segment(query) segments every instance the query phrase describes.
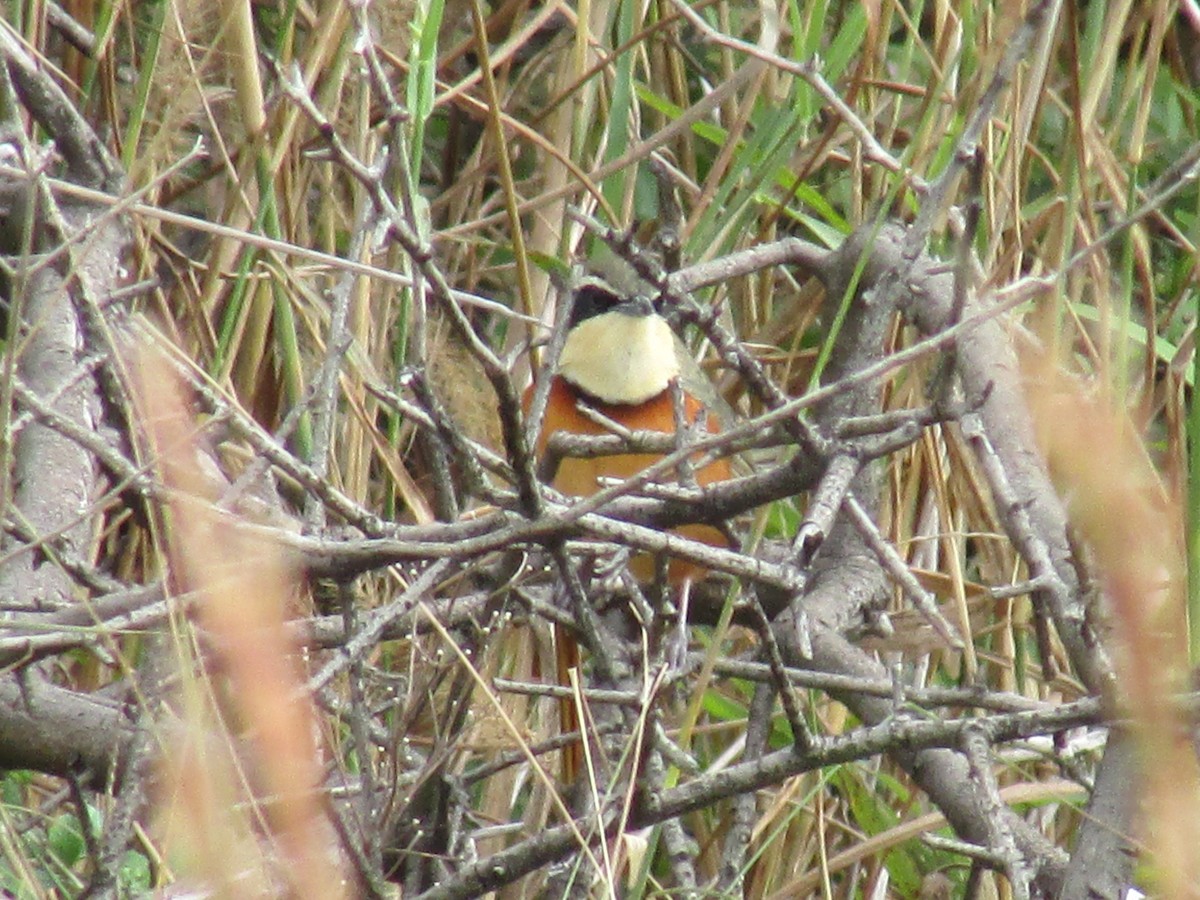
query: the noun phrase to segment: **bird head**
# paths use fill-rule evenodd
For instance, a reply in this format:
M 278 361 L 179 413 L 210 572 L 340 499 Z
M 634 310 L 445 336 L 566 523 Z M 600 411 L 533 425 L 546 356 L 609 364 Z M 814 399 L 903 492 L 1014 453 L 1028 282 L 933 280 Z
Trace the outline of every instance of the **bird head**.
M 655 310 L 649 298 L 641 295 L 621 296 L 602 284 L 587 281 L 576 290 L 570 318 L 568 335 L 559 361 L 558 373 L 572 385 L 606 403 L 635 405 L 661 394 L 679 374 L 680 368 L 673 334 L 668 324 Z

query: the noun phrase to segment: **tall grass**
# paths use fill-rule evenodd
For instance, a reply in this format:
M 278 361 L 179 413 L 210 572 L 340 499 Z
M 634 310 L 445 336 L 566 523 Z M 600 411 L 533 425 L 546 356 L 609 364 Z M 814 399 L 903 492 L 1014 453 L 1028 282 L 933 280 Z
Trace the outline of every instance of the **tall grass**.
M 586 0 L 552 15 L 548 9 L 438 0 L 373 4 L 364 14 L 399 109 L 372 86 L 358 7 L 340 2 L 214 5 L 186 0 L 91 7 L 98 55 L 87 61 L 14 3 L 8 20 L 66 73 L 82 107 L 113 144 L 143 200 L 221 227 L 218 231 L 137 217 L 136 272 L 162 279 L 144 308 L 225 394 L 356 501 L 401 523 L 432 518 L 431 459 L 407 421 L 367 387 L 396 387 L 407 366 L 419 364 L 464 432 L 501 450 L 494 395 L 478 364 L 440 315 L 426 308 L 416 265 L 371 224 L 367 189 L 329 160 L 321 134 L 275 87 L 294 72 L 354 157 L 378 169 L 452 285 L 533 317 L 545 316 L 554 271 L 576 260 L 611 266 L 574 213 L 653 236 L 660 207 L 650 156 L 665 156 L 682 199 L 681 258 L 696 263 L 792 233 L 833 247 L 853 226 L 881 214 L 912 217 L 924 186 L 942 171 L 1028 3 L 965 2 L 693 3 L 711 33 L 687 23 L 670 0 L 644 4 Z M 1136 435 L 1132 450 L 1089 478 L 1158 499 L 1159 541 L 1189 550 L 1187 636 L 1193 663 L 1200 651 L 1200 490 L 1194 477 L 1200 419 L 1193 404 L 1198 206 L 1191 186 L 1129 222 L 1152 186 L 1197 140 L 1196 33 L 1200 26 L 1166 0 L 1137 3 L 1065 3 L 1005 91 L 984 136 L 977 257 L 982 288 L 998 288 L 1025 274 L 1055 274 L 1054 290 L 1019 309 L 1018 321 L 1056 366 L 1081 378 L 1098 413 L 1052 463 L 1069 473 L 1089 455 L 1088 441 Z M 883 530 L 974 641 L 962 654 L 931 642 L 898 611 L 903 663 L 931 685 L 977 683 L 1051 701 L 1080 695 L 1069 673 L 1050 680 L 1036 657 L 1028 599 L 987 600 L 979 586 L 1018 582 L 1027 574 L 999 524 L 970 453 L 954 429 L 936 429 L 888 463 Z M 916 896 L 934 872 L 964 885 L 962 858 L 916 839 L 945 825 L 901 772 L 886 761 L 844 764 L 761 793 L 747 875 L 748 896 Z M 355 677 L 337 680 L 337 702 L 384 710 L 365 746 L 332 701 L 317 714 L 329 768 L 382 781 L 406 771 L 405 743 L 445 752 L 458 772 L 520 744 L 479 690 L 458 682 L 437 636 L 387 641 Z M 128 867 L 131 892 L 222 867 L 254 868 L 230 847 L 262 836 L 264 811 L 231 779 L 155 796 L 164 830 L 142 834 Z M 727 282 L 705 296 L 797 393 L 818 374 L 827 327 L 800 272 L 774 272 Z M 87 879 L 87 855 L 63 834 L 72 815 L 65 791 L 13 774 L 4 779 L 0 885 L 22 896 L 70 895 Z M 714 679 L 672 710 L 690 752 L 705 765 L 737 750 L 753 688 L 735 679 Z M 1079 792 L 1033 756 L 1010 760 L 997 773 L 1002 789 L 1065 848 L 1077 823 Z M 531 770 L 519 765 L 476 785 L 470 802 L 480 822 L 534 831 L 554 821 L 551 800 L 531 790 Z M 483 678 L 532 679 L 554 668 L 544 627 L 500 625 L 471 663 Z M 310 396 L 319 366 L 347 338 L 327 459 L 313 461 L 314 417 L 289 415 Z M 720 805 L 688 817 L 702 877 L 715 875 L 730 811 Z M 105 546 L 114 572 L 159 571 L 166 536 L 143 533 Z M 487 342 L 530 365 L 519 349 L 536 331 L 523 320 L 479 312 L 473 320 Z M 553 736 L 550 706 L 506 693 L 499 702 L 530 745 Z M 796 64 L 820 74 L 895 162 L 872 160 L 852 125 L 834 113 Z M 411 289 L 257 243 L 261 236 L 414 278 Z M 411 573 L 392 570 L 358 581 L 354 604 L 369 611 L 411 585 Z M 453 689 L 464 691 L 471 716 L 453 750 L 444 748 L 437 712 Z M 222 688 L 197 684 L 190 623 L 179 622 L 185 696 L 209 705 Z M 931 372 L 918 366 L 888 384 L 890 405 L 921 406 Z M 814 691 L 805 713 L 828 734 L 854 726 L 844 707 Z M 716 660 L 748 645 L 748 634 L 735 627 L 700 636 Z M 800 500 L 769 510 L 768 534 L 785 535 L 800 516 Z M 138 666 L 132 657 L 100 668 L 98 682 L 121 682 Z M 649 857 L 640 873 L 640 895 L 654 896 L 659 863 Z M 1143 648 L 1134 618 L 1123 618 L 1130 653 Z M 953 247 L 953 222 L 937 229 L 936 252 Z M 231 440 L 218 449 L 243 463 L 250 451 Z M 344 302 L 344 332 L 333 335 L 334 302 Z M 480 838 L 480 855 L 504 845 L 504 835 Z M 179 171 L 174 168 L 199 140 L 203 153 Z M 242 817 L 232 823 L 214 814 L 223 801 Z M 139 532 L 114 505 L 113 527 Z M 1148 461 L 1133 484 L 1125 462 Z M 322 875 L 300 836 L 300 858 Z M 770 742 L 788 743 L 782 716 Z M 187 541 L 173 552 L 203 558 Z M 66 679 L 85 670 L 64 659 Z M 1102 530 L 1111 508 L 1087 524 Z M 101 826 L 109 800 L 94 803 Z M 723 379 L 734 406 L 740 389 Z

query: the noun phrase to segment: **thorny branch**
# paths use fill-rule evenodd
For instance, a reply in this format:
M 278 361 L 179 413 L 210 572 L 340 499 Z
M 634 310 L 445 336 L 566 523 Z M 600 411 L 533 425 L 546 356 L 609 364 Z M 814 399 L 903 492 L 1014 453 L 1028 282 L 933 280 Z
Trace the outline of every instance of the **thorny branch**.
M 721 887 L 734 889 L 747 856 L 754 791 L 827 765 L 890 754 L 939 807 L 961 838 L 1022 891 L 1055 889 L 1070 879 L 1062 853 L 1001 803 L 989 761 L 1005 742 L 1103 724 L 1114 672 L 1087 605 L 1065 511 L 1035 450 L 1004 315 L 1027 296 L 1019 290 L 999 299 L 976 296 L 943 264 L 923 254 L 929 233 L 1022 51 L 1044 27 L 1051 3 L 1041 2 L 1030 12 L 971 120 L 949 170 L 928 186 L 886 151 L 813 67 L 719 35 L 683 4 L 677 9 L 707 36 L 810 82 L 848 123 L 868 158 L 923 190 L 924 200 L 916 226 L 864 227 L 834 253 L 791 237 L 668 273 L 627 234 L 576 216 L 628 264 L 678 321 L 698 329 L 763 410 L 714 435 L 678 447 L 675 437 L 641 433 L 555 440 L 552 452 L 573 457 L 644 451 L 664 456 L 642 474 L 576 502 L 540 482 L 531 450 L 545 393 L 535 393 L 532 422 L 523 413 L 511 363 L 494 349 L 439 263 L 438 252 L 415 226 L 413 196 L 392 197 L 387 170 L 358 160 L 296 75 L 277 72 L 281 93 L 310 120 L 337 166 L 353 178 L 369 198 L 352 255 L 375 220 L 411 260 L 418 312 L 431 299 L 483 370 L 498 399 L 505 452 L 498 454 L 459 435 L 421 371 L 370 389 L 407 419 L 439 457 L 440 521 L 409 525 L 390 522 L 331 483 L 325 452 L 333 440 L 341 369 L 352 354 L 346 309 L 353 273 L 338 286 L 315 398 L 319 459 L 306 464 L 177 355 L 171 360 L 202 410 L 257 453 L 260 469 L 290 481 L 309 529 L 305 534 L 275 496 L 255 511 L 234 503 L 228 526 L 263 533 L 294 554 L 311 578 L 334 578 L 343 601 L 353 604 L 355 579 L 383 572 L 400 584 L 388 604 L 295 623 L 293 637 L 318 653 L 307 684 L 325 708 L 345 720 L 365 775 L 355 782 L 358 830 L 380 828 L 384 778 L 408 805 L 437 820 L 404 846 L 379 847 L 372 838 L 355 858 L 373 885 L 385 858 L 417 849 L 446 867 L 439 877 L 405 876 L 422 897 L 464 897 L 499 888 L 583 850 L 593 862 L 618 831 L 669 823 L 668 850 L 680 888 L 697 887 L 681 815 L 733 799 L 735 814 L 722 854 Z M 879 462 L 912 445 L 934 424 L 958 426 L 971 444 L 1009 536 L 1031 575 L 1021 587 L 1045 607 L 1089 696 L 1058 706 L 979 687 L 932 689 L 901 684 L 855 640 L 879 627 L 881 607 L 896 586 L 951 646 L 962 640 L 878 525 Z M 573 624 L 547 559 L 587 612 L 594 681 L 578 689 L 586 704 L 615 706 L 615 716 L 584 727 L 599 760 L 592 809 L 467 863 L 484 831 L 462 787 L 562 748 L 570 735 L 523 747 L 468 773 L 465 676 L 451 679 L 444 659 L 407 699 L 377 703 L 365 685 L 391 678 L 374 660 L 383 642 L 453 643 L 456 665 L 482 681 L 479 659 L 493 635 L 517 622 Z M 106 782 L 130 748 L 143 766 L 150 718 L 45 683 L 33 663 L 75 646 L 106 654 L 124 633 L 152 633 L 195 598 L 172 595 L 165 584 L 127 585 L 87 572 L 73 527 L 99 519 L 87 506 L 52 524 L 20 518 L 20 504 L 6 512 L 7 554 L 54 559 L 57 583 L 28 587 L 21 593 L 61 599 L 77 588 L 95 592 L 89 604 L 46 603 L 7 614 L 0 661 L 10 672 L 0 683 L 0 763 Z M 715 283 L 780 265 L 814 275 L 825 284 L 830 342 L 821 387 L 791 395 L 697 292 Z M 660 690 L 647 700 L 647 658 L 662 662 L 661 643 L 648 650 L 658 614 L 605 551 L 665 553 L 699 563 L 713 574 L 692 596 L 693 621 L 757 624 L 761 646 L 742 659 L 717 660 L 694 651 L 655 673 Z M 54 386 L 12 379 L 17 432 L 48 437 L 149 505 L 167 496 L 148 464 L 99 437 L 90 415 L 103 362 L 87 357 Z M 673 744 L 659 714 L 665 693 L 690 688 L 706 665 L 714 676 L 755 682 L 744 760 L 723 769 L 704 769 Z M 7 86 L 54 136 L 74 182 L 89 188 L 112 186 L 114 165 L 53 82 L 0 30 Z M 684 522 L 723 522 L 806 492 L 812 500 L 794 539 L 729 550 L 691 541 L 667 530 Z M 950 348 L 962 401 L 940 400 L 929 410 L 884 411 L 882 387 L 897 370 Z M 706 487 L 661 483 L 660 475 L 688 461 L 783 448 L 793 450 L 749 475 Z M 390 774 L 375 768 L 370 744 L 390 740 L 383 718 L 407 722 L 454 711 L 434 748 L 396 748 Z M 836 738 L 817 731 L 799 701 L 801 687 L 840 699 L 863 724 Z M 97 286 L 78 274 L 46 289 L 70 301 L 59 311 L 79 322 L 102 311 L 118 285 Z M 364 26 L 362 53 L 391 128 L 404 117 Z M 905 351 L 885 353 L 886 337 L 900 315 L 925 336 Z M 783 703 L 794 746 L 768 749 L 776 701 Z M 120 322 L 120 337 L 164 345 L 165 339 L 143 323 Z M 52 204 L 55 192 L 22 146 L 40 200 Z M 70 244 L 71 212 L 50 209 L 60 243 Z M 73 410 L 59 402 L 81 385 L 94 394 Z M 1193 158 L 1161 195 L 1195 177 Z M 551 366 L 562 339 L 561 315 L 547 354 Z M 686 773 L 674 787 L 664 773 L 668 760 Z M 74 272 L 92 274 L 87 261 L 67 251 Z M 240 491 L 218 477 L 214 500 Z M 491 506 L 464 512 L 459 503 L 480 498 Z M 350 678 L 350 703 L 334 689 Z M 458 686 L 449 701 L 438 690 L 449 681 Z M 467 472 L 465 492 L 449 473 Z M 357 837 L 342 816 L 343 841 Z M 1112 812 L 1119 828 L 1129 803 Z

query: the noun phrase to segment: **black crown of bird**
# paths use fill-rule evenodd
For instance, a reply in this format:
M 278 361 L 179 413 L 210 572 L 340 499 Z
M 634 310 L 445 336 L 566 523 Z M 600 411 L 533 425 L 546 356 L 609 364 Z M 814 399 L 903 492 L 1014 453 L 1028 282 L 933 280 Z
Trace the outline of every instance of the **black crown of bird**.
M 557 432 L 581 435 L 610 435 L 606 420 L 633 431 L 677 432 L 677 415 L 673 384 L 680 384 L 685 424 L 714 434 L 720 430 L 718 418 L 697 395 L 688 379 L 681 379 L 680 345 L 670 326 L 644 295 L 622 295 L 595 280 L 586 280 L 576 287 L 565 340 L 550 387 L 545 412 L 536 450 L 545 459 L 548 441 Z M 661 454 L 620 453 L 589 458 L 569 457 L 559 458 L 551 484 L 564 495 L 582 497 L 596 493 L 610 480 L 626 480 L 663 458 Z M 560 683 L 567 683 L 569 668 L 579 665 L 578 647 L 563 629 L 555 629 Z M 732 478 L 729 459 L 717 458 L 696 467 L 692 473 L 700 486 Z M 680 526 L 675 532 L 710 545 L 729 546 L 725 533 L 711 525 L 699 523 Z M 704 568 L 680 559 L 671 559 L 667 568 L 668 583 L 675 588 L 703 576 Z M 636 554 L 630 562 L 630 571 L 645 584 L 654 579 L 655 561 L 649 554 Z M 581 766 L 581 748 L 576 744 L 573 751 L 564 752 L 563 779 L 573 781 Z M 571 731 L 577 719 L 572 701 L 564 701 L 561 713 L 563 730 Z M 524 398 L 527 410 L 534 392 L 531 387 Z M 599 415 L 589 415 L 580 408 L 587 407 Z

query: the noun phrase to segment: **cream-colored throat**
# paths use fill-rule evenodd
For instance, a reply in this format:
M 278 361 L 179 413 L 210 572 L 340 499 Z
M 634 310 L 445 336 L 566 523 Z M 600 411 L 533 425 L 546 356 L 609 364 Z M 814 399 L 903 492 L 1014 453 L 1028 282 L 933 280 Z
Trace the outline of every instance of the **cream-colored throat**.
M 572 329 L 566 340 L 559 363 L 559 373 L 578 388 L 607 403 L 638 404 L 660 394 L 679 373 L 673 334 L 665 320 L 657 315 L 630 316 L 617 312 L 607 312 L 581 322 Z

